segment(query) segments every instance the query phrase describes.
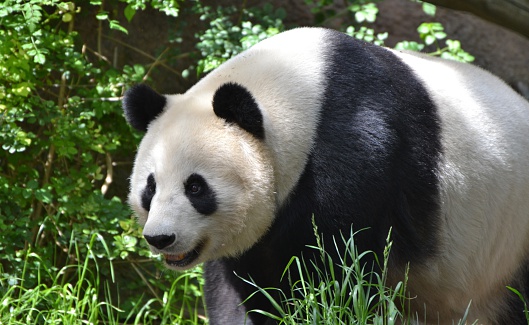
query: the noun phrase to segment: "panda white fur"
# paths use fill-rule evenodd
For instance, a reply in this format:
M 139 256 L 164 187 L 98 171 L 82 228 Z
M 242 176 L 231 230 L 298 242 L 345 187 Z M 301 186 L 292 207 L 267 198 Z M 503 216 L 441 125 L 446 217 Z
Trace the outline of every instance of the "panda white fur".
M 164 255 L 168 268 L 185 269 L 205 261 L 206 301 L 211 324 L 244 324 L 265 324 L 265 317 L 247 311 L 257 309 L 274 312 L 267 299 L 258 295 L 240 305 L 255 290 L 233 274 L 252 279 L 262 287 L 277 287 L 289 292 L 287 280 L 280 282 L 282 272 L 291 256 L 313 257 L 314 236 L 311 221 L 313 215 L 327 247 L 334 247 L 333 238 L 364 228 L 355 239 L 360 250 L 373 250 L 381 257 L 388 230 L 392 227 L 393 246 L 390 273 L 392 281 L 401 280 L 408 262 L 410 266 L 409 283 L 412 309 L 428 322 L 445 324 L 461 318 L 471 300 L 469 319 L 485 324 L 523 324 L 522 302 L 505 287 L 512 286 L 529 296 L 529 104 L 496 77 L 473 66 L 413 53 L 396 51 L 364 43 L 332 30 L 301 28 L 278 34 L 224 63 L 183 94 L 161 96 L 143 84 L 130 88 L 124 96 L 124 112 L 131 126 L 147 132 L 140 144 L 131 179 L 130 203 L 144 227 L 143 232 L 153 251 Z

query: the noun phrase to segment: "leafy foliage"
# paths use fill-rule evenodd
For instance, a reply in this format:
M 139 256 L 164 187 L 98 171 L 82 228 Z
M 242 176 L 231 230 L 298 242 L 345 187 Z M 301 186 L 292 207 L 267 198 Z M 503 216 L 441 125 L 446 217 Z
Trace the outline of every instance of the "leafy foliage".
M 141 65 L 114 67 L 95 50 L 82 44 L 74 25 L 76 15 L 82 8 L 73 2 L 49 1 L 15 1 L 7 0 L 0 5 L 0 140 L 2 147 L 0 159 L 0 243 L 2 278 L 15 279 L 25 285 L 15 290 L 22 292 L 28 288 L 52 285 L 54 277 L 41 277 L 41 271 L 45 269 L 47 273 L 60 272 L 79 257 L 94 266 L 101 260 L 120 265 L 127 264 L 136 271 L 136 279 L 122 286 L 131 289 L 145 286 L 139 273 L 152 271 L 139 265 L 141 256 L 151 257 L 127 206 L 120 197 L 106 194 L 112 180 L 117 157 L 129 156 L 135 150 L 139 138 L 124 121 L 120 105 L 120 97 L 125 86 L 143 81 L 147 69 Z M 97 9 L 94 19 L 108 21 L 109 27 L 123 31 L 123 27 L 103 11 Z M 150 278 L 153 295 L 164 289 L 165 282 L 155 275 Z M 87 251 L 91 239 L 95 234 L 111 244 L 112 250 L 98 244 Z M 101 281 L 114 279 L 109 269 L 100 270 Z M 72 237 L 80 254 L 69 255 Z M 141 290 L 139 295 L 130 295 L 131 302 L 142 297 Z M 83 8 L 102 4 L 93 0 Z M 132 303 L 125 300 L 122 305 L 132 307 Z M 68 278 L 75 283 L 80 283 L 82 279 Z M 161 2 L 152 1 L 154 5 L 161 8 Z M 2 289 L 11 283 L 2 281 Z M 168 6 L 177 3 L 169 0 Z
M 443 58 L 463 62 L 467 62 L 469 63 L 474 61 L 474 57 L 470 54 L 462 49 L 461 44 L 458 40 L 454 40 L 448 39 L 445 41 L 446 47 L 441 47 L 439 42 L 447 37 L 447 36 L 441 23 L 435 22 L 423 22 L 417 29 L 418 34 L 424 43 L 420 43 L 407 41 L 402 41 L 396 44 L 395 48 L 401 50 L 421 51 L 430 46 L 434 46 L 435 50 L 429 54 L 432 55 L 439 56 Z M 431 4 L 423 3 L 423 9 L 428 15 L 435 16 L 435 6 Z
M 133 147 L 129 128 L 123 122 L 117 101 L 125 84 L 141 80 L 143 67 L 126 67 L 121 73 L 102 62 L 95 62 L 75 47 L 77 33 L 58 28 L 63 22 L 63 17 L 75 5 L 51 1 L 45 3 L 53 10 L 34 3 L 12 3 L 5 6 L 7 14 L 2 17 L 2 41 L 0 57 L 2 109 L 1 129 L 3 154 L 0 158 L 2 173 L 0 177 L 1 225 L 0 240 L 1 250 L 5 252 L 4 269 L 18 273 L 22 267 L 18 255 L 32 246 L 45 256 L 49 254 L 50 260 L 59 259 L 67 248 L 71 232 L 75 231 L 80 234 L 100 233 L 115 235 L 120 232 L 118 221 L 130 215 L 118 197 L 106 198 L 99 188 L 109 169 L 106 159 L 120 147 Z
M 209 22 L 209 27 L 201 34 L 196 36 L 199 40 L 196 46 L 200 52 L 202 57 L 198 62 L 197 69 L 198 74 L 209 72 L 233 56 L 249 48 L 262 40 L 277 34 L 285 29 L 282 22 L 287 13 L 281 9 L 274 10 L 270 4 L 266 4 L 261 8 L 244 9 L 239 13 L 235 7 L 221 7 L 213 8 L 196 4 L 196 10 L 201 13 L 200 19 Z M 234 23 L 230 16 L 235 14 L 239 14 L 238 22 Z

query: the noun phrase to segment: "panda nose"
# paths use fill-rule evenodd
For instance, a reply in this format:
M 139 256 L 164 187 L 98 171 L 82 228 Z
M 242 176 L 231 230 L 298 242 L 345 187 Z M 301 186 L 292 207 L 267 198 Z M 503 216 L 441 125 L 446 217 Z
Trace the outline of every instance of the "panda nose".
M 170 245 L 175 241 L 175 234 L 170 234 L 172 235 L 160 235 L 152 236 L 144 235 L 145 240 L 146 239 L 148 243 L 158 249 L 162 249 L 165 248 Z

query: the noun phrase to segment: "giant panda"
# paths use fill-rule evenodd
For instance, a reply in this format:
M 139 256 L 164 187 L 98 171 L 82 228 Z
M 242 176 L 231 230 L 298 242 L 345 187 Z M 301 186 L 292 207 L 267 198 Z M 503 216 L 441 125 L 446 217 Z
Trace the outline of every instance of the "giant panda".
M 262 288 L 273 287 L 290 293 L 288 281 L 282 279 L 282 272 L 293 255 L 315 261 L 313 219 L 326 247 L 341 249 L 338 238 L 360 228 L 355 241 L 360 251 L 373 251 L 381 257 L 390 228 L 393 242 L 389 272 L 390 282 L 401 280 L 409 265 L 410 310 L 426 323 L 449 324 L 461 318 L 471 301 L 468 318 L 482 324 L 524 324 L 523 302 L 505 287 L 512 286 L 528 298 L 529 288 L 529 103 L 496 77 L 474 66 L 414 53 L 397 51 L 361 42 L 340 32 L 317 28 L 298 28 L 269 38 L 222 64 L 182 95 L 161 95 L 145 85 L 136 85 L 125 92 L 123 103 L 125 117 L 133 128 L 146 132 L 139 146 L 132 173 L 129 202 L 143 226 L 143 234 L 154 253 L 162 254 L 169 269 L 182 270 L 205 262 L 205 294 L 210 324 L 264 324 L 272 320 L 250 310 L 275 311 L 265 296 L 255 295 L 246 300 L 256 289 L 240 279 L 251 279 Z M 329 250 L 337 262 L 340 253 Z M 370 257 L 364 263 L 376 264 Z

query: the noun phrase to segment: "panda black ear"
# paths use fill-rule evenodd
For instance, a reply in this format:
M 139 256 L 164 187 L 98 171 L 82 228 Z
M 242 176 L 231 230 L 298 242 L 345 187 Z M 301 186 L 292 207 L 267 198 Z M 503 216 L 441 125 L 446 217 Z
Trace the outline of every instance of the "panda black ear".
M 126 120 L 133 127 L 138 130 L 145 132 L 148 126 L 163 110 L 166 105 L 167 101 L 165 96 L 159 94 L 148 86 L 144 84 L 138 84 L 133 86 L 125 92 L 122 104 Z
M 213 99 L 213 105 L 214 113 L 219 117 L 224 119 L 229 123 L 234 123 L 238 125 L 243 129 L 250 133 L 259 139 L 264 139 L 263 117 L 255 100 L 249 91 L 241 85 L 234 83 L 226 83 L 219 87 L 215 93 Z

